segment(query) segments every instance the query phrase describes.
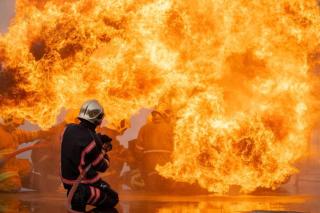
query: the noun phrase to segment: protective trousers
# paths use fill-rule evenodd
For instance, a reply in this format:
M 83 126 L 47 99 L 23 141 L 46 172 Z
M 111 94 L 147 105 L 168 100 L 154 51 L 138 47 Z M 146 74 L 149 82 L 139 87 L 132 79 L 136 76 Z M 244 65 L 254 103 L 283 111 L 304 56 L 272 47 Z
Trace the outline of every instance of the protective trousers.
M 86 208 L 86 205 L 91 205 L 96 207 L 100 209 L 106 209 L 106 210 L 114 207 L 119 201 L 118 195 L 115 191 L 110 188 L 109 184 L 101 180 L 96 183 L 92 184 L 79 184 L 79 185 L 74 195 L 71 203 L 72 207 L 72 209 L 76 211 L 85 212 Z M 68 190 L 68 195 L 71 188 L 71 186 Z

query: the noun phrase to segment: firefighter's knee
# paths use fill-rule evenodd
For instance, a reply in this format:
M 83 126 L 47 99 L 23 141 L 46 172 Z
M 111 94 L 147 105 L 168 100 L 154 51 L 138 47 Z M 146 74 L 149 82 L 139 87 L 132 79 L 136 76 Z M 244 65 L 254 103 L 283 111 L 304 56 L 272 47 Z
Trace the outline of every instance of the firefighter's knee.
M 111 204 L 112 207 L 115 207 L 119 202 L 119 198 L 118 193 L 114 192 L 115 193 L 111 196 L 113 196 Z
M 107 206 L 111 207 L 115 207 L 119 202 L 119 198 L 118 193 L 112 190 L 110 190 L 107 194 L 106 196 L 110 198 L 108 203 L 109 205 Z
M 116 206 L 119 202 L 119 198 L 118 193 L 114 191 L 111 189 L 107 190 L 109 191 L 104 191 L 104 195 L 102 196 L 104 196 L 99 206 L 99 207 L 106 208 L 112 208 Z

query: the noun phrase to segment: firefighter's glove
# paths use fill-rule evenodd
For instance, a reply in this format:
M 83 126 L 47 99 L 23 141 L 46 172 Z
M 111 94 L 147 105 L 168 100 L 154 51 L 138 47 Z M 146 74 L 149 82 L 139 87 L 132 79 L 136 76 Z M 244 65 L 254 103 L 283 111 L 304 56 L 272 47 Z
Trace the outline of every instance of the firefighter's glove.
M 112 143 L 111 145 L 112 138 L 108 137 L 107 135 L 99 134 L 97 135 L 99 136 L 101 141 L 103 145 L 103 147 L 102 148 L 107 152 L 112 150 Z
M 103 149 L 107 152 L 111 151 L 112 150 L 112 146 L 111 142 L 110 142 L 103 144 Z

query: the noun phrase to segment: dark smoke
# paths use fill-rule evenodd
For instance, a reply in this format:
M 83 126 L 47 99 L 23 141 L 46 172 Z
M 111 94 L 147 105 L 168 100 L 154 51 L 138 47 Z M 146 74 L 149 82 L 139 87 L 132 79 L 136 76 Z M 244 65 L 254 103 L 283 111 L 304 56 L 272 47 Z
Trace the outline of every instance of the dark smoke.
M 24 99 L 28 96 L 32 95 L 31 92 L 27 92 L 18 85 L 27 82 L 19 72 L 18 68 L 7 68 L 5 67 L 3 61 L 2 64 L 0 59 L 0 106 L 3 106 L 7 104 L 18 104 Z
M 40 41 L 36 41 L 31 44 L 30 51 L 34 57 L 37 62 L 39 60 L 45 55 L 46 51 L 46 46 L 45 41 L 41 40 Z
M 82 50 L 82 46 L 80 44 L 76 44 L 76 43 L 74 44 L 68 44 L 62 48 L 60 49 L 59 53 L 62 59 L 63 59 L 74 56 L 76 53 Z

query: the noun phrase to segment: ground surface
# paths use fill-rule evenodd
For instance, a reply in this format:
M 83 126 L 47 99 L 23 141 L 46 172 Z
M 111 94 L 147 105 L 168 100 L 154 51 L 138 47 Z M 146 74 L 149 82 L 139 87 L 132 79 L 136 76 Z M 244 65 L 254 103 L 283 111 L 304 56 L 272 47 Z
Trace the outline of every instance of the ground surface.
M 254 195 L 238 195 L 228 196 L 206 195 L 190 196 L 158 195 L 143 193 L 120 192 L 120 196 L 121 202 L 118 208 L 118 212 L 158 212 L 162 213 L 197 212 L 227 213 L 232 212 L 262 212 L 262 210 L 268 211 L 286 211 L 309 212 L 315 213 L 320 212 L 320 196 L 314 195 L 291 195 L 287 193 L 279 192 L 265 193 L 265 195 L 258 194 Z M 63 193 L 46 193 L 24 192 L 16 194 L 0 194 L 0 212 L 6 212 L 10 213 L 17 212 L 37 212 L 41 213 L 66 212 L 65 207 L 65 198 Z

